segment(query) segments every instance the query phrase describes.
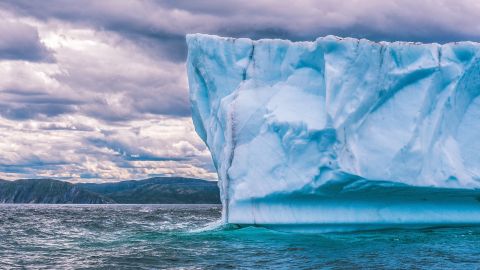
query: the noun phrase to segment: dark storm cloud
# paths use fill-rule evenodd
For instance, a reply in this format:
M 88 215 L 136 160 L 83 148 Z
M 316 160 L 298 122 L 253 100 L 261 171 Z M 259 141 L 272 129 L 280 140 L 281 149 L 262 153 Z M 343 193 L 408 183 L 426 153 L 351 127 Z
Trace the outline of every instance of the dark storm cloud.
M 53 61 L 53 57 L 51 53 L 40 41 L 36 28 L 25 24 L 5 21 L 0 19 L 0 59 L 9 60 L 45 61 Z
M 147 113 L 161 115 L 190 116 L 190 107 L 187 98 L 178 97 L 170 99 L 168 103 L 164 104 L 159 103 L 158 100 L 157 93 L 153 92 L 149 92 L 142 96 L 138 96 L 134 97 L 135 101 L 135 106 L 138 111 L 143 113 Z M 172 89 L 171 93 L 172 92 L 177 89 Z
M 82 1 L 52 0 L 47 1 L 5 0 L 0 5 L 13 12 L 27 16 L 33 16 L 42 20 L 57 19 L 71 23 L 118 33 L 142 46 L 152 55 L 173 61 L 183 61 L 187 53 L 183 35 L 190 32 L 202 32 L 239 37 L 264 38 L 284 38 L 296 40 L 305 39 L 312 40 L 319 36 L 330 34 L 343 36 L 364 37 L 374 40 L 406 40 L 432 42 L 442 42 L 479 38 L 478 3 L 468 0 L 454 2 L 450 1 L 420 2 L 412 0 L 400 1 L 382 1 L 378 0 L 366 1 L 297 1 L 290 3 L 281 1 L 263 0 L 249 2 L 245 1 L 169 1 L 113 1 L 109 0 L 101 1 L 86 0 Z
M 231 1 L 212 0 L 208 1 L 166 0 L 156 2 L 165 9 L 186 11 L 193 15 L 202 14 L 207 14 L 217 19 L 204 23 L 210 26 L 211 33 L 239 37 L 264 38 L 285 38 L 295 40 L 311 40 L 320 36 L 329 35 L 347 36 L 371 39 L 377 41 L 385 40 L 390 41 L 400 40 L 430 42 L 446 42 L 464 40 L 479 40 L 480 35 L 478 31 L 480 26 L 478 15 L 480 8 L 478 1 L 471 0 L 451 1 L 445 0 L 433 1 L 399 0 L 389 1 L 379 0 L 359 1 L 355 0 L 343 1 L 330 0 L 316 1 L 301 0 L 292 2 L 270 0 L 248 1 L 235 0 Z
M 8 101 L 14 103 L 28 104 L 37 105 L 76 105 L 84 103 L 79 100 L 64 98 L 57 96 L 49 95 L 42 93 L 37 93 L 27 92 L 29 93 L 21 92 L 13 92 L 10 89 L 6 91 L 2 91 L 0 95 L 2 101 Z
M 7 1 L 0 2 L 0 7 L 3 7 L 13 12 L 27 16 L 32 16 L 45 21 L 53 18 L 79 25 L 91 27 L 98 30 L 104 30 L 118 33 L 135 42 L 149 51 L 153 55 L 174 61 L 180 61 L 184 60 L 186 56 L 185 35 L 184 31 L 176 31 L 173 29 L 167 29 L 161 25 L 156 24 L 154 20 L 149 19 L 159 7 L 155 2 L 145 1 L 98 1 L 90 0 L 80 1 L 50 0 L 47 2 L 23 1 Z
M 57 116 L 62 114 L 71 113 L 74 111 L 71 107 L 67 105 L 57 104 L 43 104 L 33 105 L 29 104 L 21 105 L 16 104 L 12 105 L 10 104 L 0 103 L 0 115 L 8 119 L 17 120 L 35 119 L 41 117 L 50 117 Z
M 49 95 L 41 91 L 23 91 L 19 89 L 6 89 L 0 92 L 0 116 L 10 119 L 22 120 L 29 119 L 34 119 L 40 117 L 51 117 L 61 115 L 61 114 L 72 113 L 76 111 L 76 106 L 82 104 L 82 101 L 59 96 Z

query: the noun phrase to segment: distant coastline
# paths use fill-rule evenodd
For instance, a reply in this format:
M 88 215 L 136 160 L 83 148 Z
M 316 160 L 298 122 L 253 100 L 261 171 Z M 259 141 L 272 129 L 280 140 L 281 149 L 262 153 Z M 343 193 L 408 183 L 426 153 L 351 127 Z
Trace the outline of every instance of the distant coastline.
M 0 203 L 26 203 L 33 204 L 37 203 L 50 204 L 220 204 L 219 191 L 217 182 L 191 178 L 175 177 L 156 177 L 143 180 L 132 180 L 109 183 L 73 183 L 52 179 L 23 179 L 12 181 L 0 180 Z

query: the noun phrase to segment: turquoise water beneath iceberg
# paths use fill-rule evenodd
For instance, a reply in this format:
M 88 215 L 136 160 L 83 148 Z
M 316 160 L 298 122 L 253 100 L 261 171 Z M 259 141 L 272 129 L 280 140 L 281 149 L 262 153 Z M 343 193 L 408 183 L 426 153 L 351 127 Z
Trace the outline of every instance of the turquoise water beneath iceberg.
M 311 234 L 283 233 L 255 227 L 237 229 L 218 227 L 221 207 L 215 205 L 6 205 L 0 205 L 0 269 L 480 269 L 480 227 L 450 227 L 410 230 L 388 230 L 342 233 Z

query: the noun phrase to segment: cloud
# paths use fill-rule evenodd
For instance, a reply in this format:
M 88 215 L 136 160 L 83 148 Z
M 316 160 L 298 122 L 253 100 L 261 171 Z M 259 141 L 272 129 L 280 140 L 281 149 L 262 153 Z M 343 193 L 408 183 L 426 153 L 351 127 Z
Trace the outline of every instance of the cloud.
M 462 39 L 479 39 L 479 22 L 477 18 L 480 10 L 480 4 L 474 0 L 462 0 L 453 2 L 446 0 L 435 1 L 397 0 L 391 1 L 375 0 L 363 1 L 355 0 L 343 1 L 325 0 L 321 1 L 311 0 L 300 0 L 291 5 L 272 0 L 263 0 L 248 2 L 239 0 L 227 1 L 212 0 L 208 1 L 132 1 L 128 0 L 120 2 L 112 0 L 99 1 L 89 0 L 73 3 L 63 0 L 50 0 L 48 6 L 40 2 L 24 0 L 8 0 L 1 3 L 4 7 L 15 12 L 45 20 L 53 18 L 95 28 L 119 33 L 131 39 L 138 39 L 138 43 L 147 43 L 160 50 L 158 55 L 180 59 L 184 55 L 183 34 L 190 32 L 205 32 L 215 34 L 247 35 L 251 37 L 282 37 L 296 39 L 304 38 L 311 39 L 328 34 L 361 36 L 376 39 L 408 39 L 416 41 L 446 41 Z
M 61 114 L 70 113 L 74 111 L 68 106 L 64 105 L 44 105 L 46 104 L 33 105 L 29 104 L 25 105 L 13 105 L 4 103 L 0 103 L 0 115 L 10 119 L 18 120 L 22 120 L 35 118 L 40 116 L 47 117 L 51 117 L 56 116 Z
M 188 103 L 186 84 L 186 78 L 184 74 L 184 64 L 161 59 L 152 58 L 133 42 L 129 40 L 120 39 L 116 34 L 108 33 L 100 33 L 87 29 L 65 29 L 61 31 L 51 32 L 45 36 L 46 42 L 55 50 L 59 65 L 64 72 L 56 75 L 55 79 L 89 98 L 88 106 L 82 108 L 86 114 L 99 117 L 109 121 L 115 121 L 140 117 L 144 114 L 183 116 L 189 115 L 190 111 Z
M 50 62 L 54 60 L 51 53 L 40 40 L 37 30 L 33 27 L 26 24 L 15 22 L 11 22 L 0 19 L 0 59 L 13 60 L 42 61 Z
M 66 88 L 53 77 L 60 72 L 56 63 L 47 63 L 29 62 L 14 60 L 5 61 L 0 61 L 0 71 L 2 75 L 0 78 L 0 116 L 12 119 L 29 119 L 41 117 L 48 117 L 76 111 L 76 106 L 80 105 L 84 101 L 80 99 L 70 89 Z
M 480 10 L 480 4 L 473 0 L 450 1 L 446 0 L 432 1 L 398 0 L 391 1 L 377 0 L 362 1 L 356 0 L 341 1 L 329 0 L 318 1 L 314 0 L 303 0 L 297 1 L 293 4 L 287 4 L 272 0 L 263 0 L 252 2 L 236 1 L 208 1 L 208 3 L 193 1 L 162 1 L 162 6 L 172 11 L 180 9 L 195 16 L 208 15 L 213 18 L 202 23 L 202 30 L 220 34 L 244 35 L 255 38 L 268 37 L 277 37 L 293 39 L 311 39 L 328 34 L 369 38 L 376 40 L 391 40 L 434 41 L 441 42 L 465 39 L 479 39 L 480 35 L 478 31 L 480 24 L 477 18 Z M 195 27 L 185 26 L 186 30 L 196 30 Z
M 54 19 L 73 24 L 79 27 L 90 28 L 99 31 L 108 31 L 117 33 L 135 42 L 149 52 L 151 56 L 159 58 L 177 61 L 183 61 L 186 55 L 183 30 L 176 26 L 175 21 L 180 22 L 177 17 L 179 14 L 173 13 L 169 10 L 162 9 L 159 5 L 152 1 L 135 1 L 127 0 L 122 2 L 109 0 L 101 1 L 88 0 L 74 3 L 68 1 L 56 0 L 50 0 L 48 5 L 26 1 L 5 1 L 0 3 L 0 7 L 23 16 L 33 17 L 42 21 L 46 21 Z M 189 24 L 199 24 L 186 16 L 182 17 L 190 21 Z
M 76 181 L 90 180 L 111 181 L 145 178 L 160 175 L 177 175 L 215 179 L 208 150 L 198 138 L 194 132 L 190 118 L 154 120 L 144 120 L 134 121 L 115 127 L 81 115 L 72 114 L 67 116 L 58 116 L 39 120 L 17 121 L 0 118 L 0 133 L 4 139 L 0 143 L 0 178 L 9 179 L 32 177 L 50 177 L 66 179 Z
M 9 61 L 0 61 L 0 70 L 5 76 L 0 77 L 0 115 L 14 119 L 27 119 L 75 112 L 107 121 L 123 121 L 133 119 L 143 119 L 152 115 L 189 116 L 190 111 L 186 86 L 186 77 L 184 71 L 184 64 L 160 59 L 153 59 L 134 43 L 123 39 L 113 33 L 99 33 L 91 29 L 63 27 L 59 29 L 47 24 L 36 23 L 41 33 L 42 40 L 49 49 L 55 52 L 56 63 L 44 63 Z

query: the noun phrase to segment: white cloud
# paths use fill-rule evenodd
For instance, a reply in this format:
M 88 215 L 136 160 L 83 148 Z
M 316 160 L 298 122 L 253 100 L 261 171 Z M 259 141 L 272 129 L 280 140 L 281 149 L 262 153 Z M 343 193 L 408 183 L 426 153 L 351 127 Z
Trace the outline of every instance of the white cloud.
M 176 175 L 216 179 L 210 164 L 209 152 L 194 132 L 190 118 L 169 118 L 126 122 L 119 126 L 113 126 L 89 117 L 78 115 L 69 115 L 40 120 L 30 120 L 21 122 L 0 118 L 0 133 L 3 139 L 0 143 L 0 172 L 0 178 L 11 179 L 22 177 L 46 177 L 63 178 L 75 181 L 83 180 L 110 181 L 129 179 L 144 178 L 155 175 Z

